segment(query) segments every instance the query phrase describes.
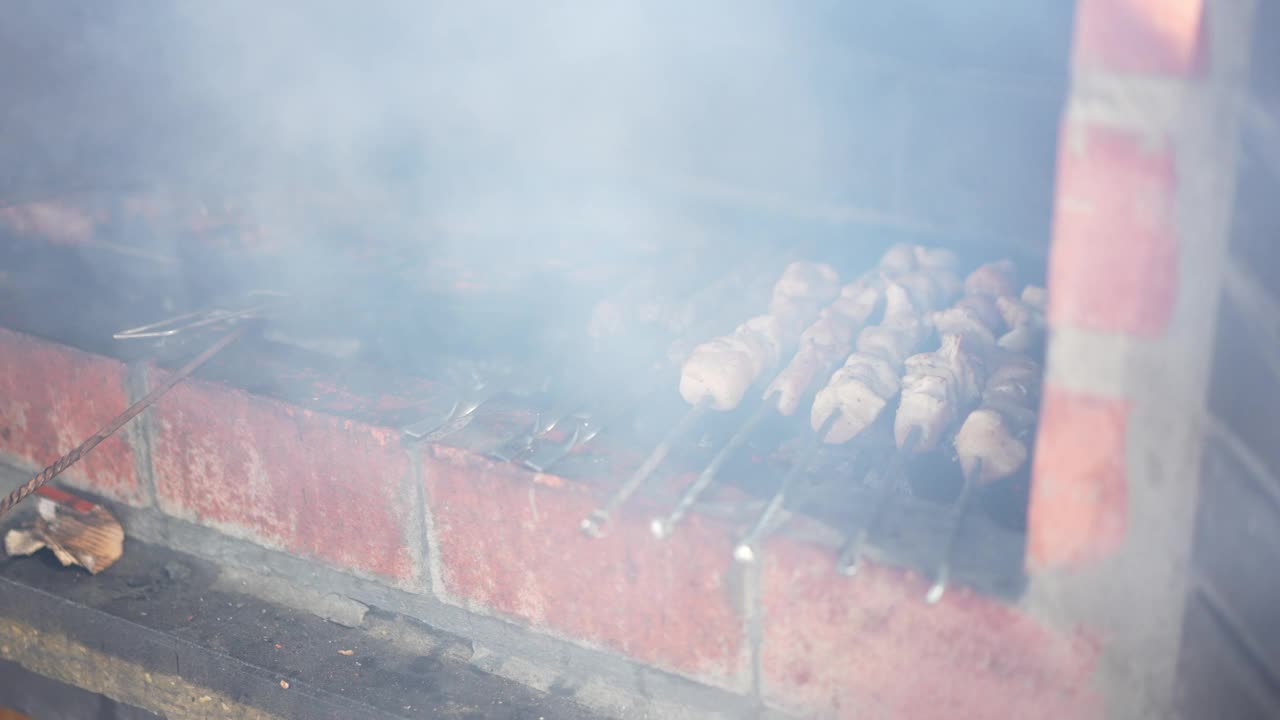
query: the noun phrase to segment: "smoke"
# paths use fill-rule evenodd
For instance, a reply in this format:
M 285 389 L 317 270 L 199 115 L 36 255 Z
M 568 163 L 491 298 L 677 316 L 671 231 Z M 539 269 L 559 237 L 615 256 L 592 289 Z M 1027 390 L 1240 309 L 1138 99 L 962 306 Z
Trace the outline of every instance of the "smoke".
M 313 299 L 320 319 L 337 322 L 334 306 L 366 302 L 365 317 L 420 301 L 389 287 L 432 288 L 426 269 L 503 283 L 524 300 L 497 313 L 512 327 L 527 326 L 561 306 L 585 316 L 584 298 L 570 295 L 579 279 L 598 295 L 631 266 L 684 251 L 714 269 L 751 246 L 794 246 L 816 232 L 837 236 L 865 261 L 890 239 L 883 233 L 850 230 L 849 217 L 831 208 L 890 207 L 902 189 L 902 145 L 911 128 L 903 111 L 903 75 L 859 54 L 859 46 L 892 48 L 911 38 L 914 47 L 970 50 L 998 37 L 1016 50 L 1038 42 L 1025 29 L 1055 22 L 1047 1 L 999 15 L 937 6 L 898 11 L 882 4 L 707 0 L 701 2 L 588 0 L 357 3 L 334 0 L 49 3 L 12 0 L 0 32 L 13 98 L 3 122 L 18 165 L 57 177 L 75 174 L 106 188 L 126 177 L 236 198 L 291 252 L 281 264 L 234 263 L 182 244 L 193 302 L 240 288 L 262 286 L 332 295 Z M 462 325 L 467 319 L 436 307 L 439 323 Z
M 709 178 L 766 191 L 786 187 L 799 194 L 832 185 L 838 170 L 830 144 L 840 116 L 822 111 L 810 71 L 815 44 L 778 4 L 754 2 L 486 2 L 470 3 L 187 3 L 177 12 L 171 37 L 185 37 L 175 60 L 190 97 L 204 105 L 204 120 L 237 137 L 234 150 L 255 178 L 268 185 L 330 183 L 358 194 L 370 187 L 391 188 L 411 202 L 399 206 L 433 227 L 496 238 L 581 237 L 630 239 L 690 232 L 674 189 L 682 179 Z M 518 257 L 550 248 L 521 241 L 501 249 Z
M 837 150 L 847 116 L 824 105 L 820 61 L 825 49 L 819 14 L 798 14 L 772 2 L 498 2 L 255 2 L 182 3 L 139 25 L 160 39 L 170 89 L 200 142 L 176 158 L 195 183 L 266 189 L 252 209 L 277 234 L 292 235 L 305 250 L 282 268 L 233 269 L 239 282 L 339 289 L 385 318 L 389 305 L 413 299 L 390 295 L 385 274 L 428 265 L 474 271 L 528 292 L 519 305 L 488 314 L 488 335 L 581 330 L 589 305 L 551 277 L 555 270 L 601 268 L 602 278 L 636 261 L 706 244 L 708 255 L 761 242 L 784 244 L 794 238 L 733 238 L 725 220 L 691 202 L 687 188 L 700 184 L 807 199 L 837 191 L 847 170 Z M 382 264 L 372 279 L 351 272 L 350 238 L 362 236 L 407 265 Z M 314 205 L 280 202 L 284 189 L 323 192 L 336 206 L 318 214 Z M 432 311 L 443 324 L 476 324 L 437 305 Z M 325 319 L 332 321 L 334 300 L 319 300 Z M 413 344 L 441 343 L 438 333 Z M 757 311 L 745 302 L 733 315 Z

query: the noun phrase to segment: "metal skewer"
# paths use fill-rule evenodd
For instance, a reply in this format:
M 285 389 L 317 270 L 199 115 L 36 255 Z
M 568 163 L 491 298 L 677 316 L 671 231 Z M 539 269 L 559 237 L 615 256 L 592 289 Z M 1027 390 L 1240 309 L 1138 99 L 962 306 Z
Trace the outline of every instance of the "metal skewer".
M 613 512 L 630 498 L 652 474 L 667 456 L 675 443 L 701 418 L 710 407 L 710 400 L 706 399 L 691 407 L 679 421 L 673 426 L 641 465 L 609 499 L 603 506 L 593 511 L 580 523 L 581 530 L 590 537 L 600 537 Z
M 876 492 L 876 499 L 870 516 L 866 522 L 861 525 L 841 551 L 837 564 L 837 571 L 844 576 L 854 576 L 859 568 L 865 546 L 872 535 L 878 528 L 888 504 L 894 479 L 898 476 L 908 455 L 913 452 L 922 435 L 921 430 L 918 426 L 912 428 L 904 442 L 893 454 L 886 465 L 881 480 L 881 486 Z
M 936 604 L 944 594 L 949 580 L 951 555 L 969 509 L 971 499 L 976 482 L 976 478 L 981 477 L 982 467 L 982 460 L 978 457 L 972 472 L 965 474 L 961 493 L 953 508 L 939 563 L 934 575 L 934 581 L 926 595 L 926 601 L 930 604 Z
M 77 447 L 40 472 L 0 501 L 0 517 L 17 504 L 88 454 L 98 445 L 151 405 L 181 381 L 244 334 L 246 327 L 238 327 L 221 337 L 209 347 L 116 417 L 104 427 Z
M 657 539 L 664 539 L 670 536 L 674 530 L 698 499 L 712 484 L 724 464 L 746 441 L 767 415 L 772 406 L 766 401 L 756 408 L 735 434 L 717 454 L 699 476 L 684 492 L 671 512 L 664 517 L 654 518 L 650 525 L 651 532 Z
M 247 293 L 248 298 L 269 298 L 239 309 L 214 308 L 200 310 L 183 314 L 168 319 L 113 333 L 113 339 L 120 340 L 167 338 L 194 329 L 236 320 L 260 317 L 272 306 L 273 302 L 289 296 L 285 293 L 263 290 L 255 290 Z
M 777 515 L 783 508 L 797 479 L 807 468 L 822 446 L 827 435 L 836 422 L 840 419 L 841 413 L 837 410 L 828 417 L 784 477 L 781 485 L 747 533 L 734 549 L 734 556 L 737 561 L 743 563 L 755 562 L 756 554 L 756 547 Z

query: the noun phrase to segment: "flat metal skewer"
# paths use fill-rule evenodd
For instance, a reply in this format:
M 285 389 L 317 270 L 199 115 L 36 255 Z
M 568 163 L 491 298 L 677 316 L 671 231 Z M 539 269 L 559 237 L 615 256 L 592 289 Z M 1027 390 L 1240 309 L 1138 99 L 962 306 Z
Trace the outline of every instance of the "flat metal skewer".
M 598 508 L 581 521 L 580 529 L 590 537 L 602 537 L 604 527 L 609 521 L 613 513 L 635 493 L 652 474 L 667 456 L 674 445 L 705 413 L 710 407 L 710 400 L 703 400 L 689 409 L 681 419 L 673 426 L 641 465 L 608 500 L 602 507 Z
M 112 339 L 121 340 L 167 338 L 194 329 L 227 322 L 234 320 L 259 317 L 272 307 L 273 303 L 289 296 L 285 293 L 266 290 L 254 290 L 246 294 L 250 298 L 269 298 L 240 309 L 215 308 L 199 310 L 182 314 L 171 318 L 114 333 Z
M 756 560 L 756 547 L 779 512 L 783 509 L 797 479 L 807 468 L 822 446 L 826 437 L 841 415 L 840 411 L 834 411 L 824 422 L 784 477 L 778 490 L 770 500 L 751 528 L 734 549 L 734 558 L 741 563 L 750 563 Z
M 837 571 L 843 576 L 852 576 L 856 574 L 860 566 L 863 551 L 867 543 L 880 524 L 892 493 L 892 484 L 902 468 L 907 456 L 913 452 L 922 435 L 920 427 L 913 427 L 902 445 L 893 454 L 886 465 L 881 479 L 882 485 L 876 493 L 876 499 L 870 516 L 867 521 L 860 526 L 843 548 L 837 561 Z
M 767 400 L 756 408 L 735 434 L 717 454 L 689 487 L 684 492 L 671 512 L 664 517 L 653 518 L 649 528 L 656 538 L 663 539 L 669 537 L 691 508 L 705 491 L 712 485 L 720 470 L 727 461 L 746 441 L 755 429 L 764 419 L 772 407 Z
M 976 462 L 972 471 L 965 475 L 961 493 L 953 507 L 938 566 L 933 576 L 934 581 L 926 594 L 926 603 L 935 604 L 943 597 L 949 581 L 951 558 L 959 534 L 969 510 L 970 502 L 976 483 L 976 478 L 981 477 L 982 461 L 980 457 Z

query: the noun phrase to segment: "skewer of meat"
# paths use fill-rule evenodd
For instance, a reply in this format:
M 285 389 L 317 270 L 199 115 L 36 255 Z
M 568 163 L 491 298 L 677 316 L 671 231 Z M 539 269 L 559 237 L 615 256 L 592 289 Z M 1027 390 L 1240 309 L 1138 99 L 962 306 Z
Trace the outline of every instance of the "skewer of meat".
M 1013 352 L 1032 353 L 1039 349 L 1044 341 L 1046 324 L 1045 323 L 1046 297 L 1044 288 L 1028 285 L 1018 298 L 1008 296 L 997 298 L 997 307 L 1009 330 L 999 338 L 998 343 L 1000 347 Z
M 941 339 L 939 348 L 932 352 L 918 354 L 906 360 L 901 397 L 894 424 L 894 436 L 898 447 L 909 452 L 925 452 L 936 446 L 944 433 L 978 401 L 985 381 L 984 355 L 988 354 L 1003 329 L 1005 318 L 991 314 L 987 299 L 994 296 L 997 312 L 1005 290 L 1013 286 L 1013 266 L 1008 260 L 981 266 L 965 279 L 966 296 L 946 311 L 934 315 L 933 322 Z M 906 442 L 913 428 L 919 431 L 914 445 Z
M 650 530 L 659 540 L 668 537 L 698 499 L 714 482 L 722 466 L 745 442 L 758 424 L 773 410 L 784 416 L 793 415 L 817 374 L 830 371 L 830 366 L 850 352 L 854 335 L 882 308 L 885 285 L 894 274 L 913 272 L 924 263 L 941 270 L 955 263 L 955 257 L 948 251 L 900 244 L 892 247 L 883 255 L 875 270 L 844 286 L 836 300 L 821 311 L 818 319 L 801 334 L 798 350 L 786 368 L 775 377 L 764 393 L 764 400 L 684 492 L 670 513 L 651 521 Z
M 884 407 L 898 392 L 896 367 L 931 333 L 927 312 L 944 301 L 949 290 L 960 287 L 948 270 L 935 268 L 906 273 L 886 285 L 884 319 L 880 325 L 866 328 L 859 334 L 856 351 L 832 377 L 831 382 L 817 394 L 810 420 L 815 432 L 813 445 L 803 453 L 769 503 L 748 532 L 735 548 L 735 559 L 741 562 L 754 562 L 756 547 L 766 534 L 776 514 L 782 510 L 798 476 L 822 445 L 847 442 L 871 425 Z
M 794 262 L 787 267 L 774 287 L 768 314 L 755 317 L 742 324 L 730 335 L 714 339 L 695 348 L 683 365 L 679 389 L 682 396 L 692 407 L 659 443 L 642 464 L 602 506 L 582 520 L 581 529 L 589 536 L 598 537 L 614 511 L 632 496 L 667 456 L 675 442 L 709 409 L 727 411 L 736 408 L 749 388 L 760 376 L 779 362 L 784 351 L 790 348 L 813 316 L 839 292 L 838 274 L 832 266 L 811 262 Z
M 773 381 L 765 391 L 765 399 L 776 398 L 776 407 L 780 414 L 790 417 L 797 410 L 801 399 L 819 373 L 831 372 L 832 365 L 852 352 L 855 335 L 872 317 L 882 303 L 887 282 L 891 279 L 901 285 L 916 306 L 929 306 L 937 303 L 940 297 L 952 296 L 957 289 L 952 272 L 956 259 L 950 251 L 914 246 L 896 245 L 880 260 L 878 276 L 863 278 L 842 288 L 841 295 L 801 337 L 800 347 L 792 361 Z
M 951 426 L 976 403 L 985 378 L 984 356 L 994 347 L 995 340 L 1003 331 L 1003 320 L 994 306 L 999 293 L 1012 287 L 1012 263 L 1000 262 L 981 266 L 967 277 L 964 284 L 966 294 L 948 309 L 931 315 L 930 321 L 942 339 L 937 350 L 913 355 L 902 362 L 905 372 L 900 385 L 901 395 L 894 419 L 894 438 L 897 449 L 889 464 L 896 468 L 912 453 L 923 452 L 935 447 Z M 893 476 L 886 476 L 877 494 L 877 501 L 869 520 L 859 528 L 841 551 L 837 567 L 842 574 L 851 575 L 857 572 L 866 542 L 877 529 L 892 489 Z
M 748 388 L 767 370 L 777 365 L 784 350 L 794 344 L 814 314 L 840 291 L 836 271 L 828 265 L 797 262 L 789 266 L 775 287 L 768 314 L 754 317 L 742 324 L 730 335 L 714 339 L 695 348 L 684 364 L 680 384 L 681 396 L 692 406 L 706 403 L 715 409 L 728 412 L 738 406 Z
M 952 442 L 964 476 L 964 486 L 952 512 L 952 521 L 941 555 L 941 560 L 926 598 L 929 603 L 936 603 L 944 594 L 949 577 L 951 552 L 968 511 L 970 499 L 974 490 L 1008 477 L 1019 471 L 1028 462 L 1037 414 L 1042 373 L 1040 365 L 1022 354 L 1002 352 L 993 361 L 994 366 L 982 395 L 982 406 L 970 412 Z
M 837 417 L 823 437 L 827 444 L 843 444 L 859 434 L 872 424 L 899 390 L 898 376 L 901 365 L 930 332 L 928 317 L 920 315 L 903 285 L 891 283 L 885 289 L 885 315 L 881 324 L 864 329 L 859 335 L 855 352 L 848 356 L 843 366 L 834 373 L 826 386 L 817 393 L 810 414 L 810 426 L 815 432 L 827 425 L 829 417 Z
M 557 407 L 543 413 L 527 431 L 513 435 L 495 454 L 495 459 L 510 460 L 523 456 L 521 464 L 537 472 L 545 472 L 575 450 L 590 442 L 615 421 L 630 416 L 641 400 L 659 389 L 660 380 L 669 370 L 679 366 L 693 345 L 688 338 L 702 337 L 713 329 L 714 308 L 722 307 L 730 298 L 753 295 L 758 291 L 768 292 L 773 279 L 757 269 L 760 258 L 754 255 L 734 264 L 735 268 L 713 283 L 698 290 L 656 323 L 666 326 L 675 335 L 664 352 L 633 365 L 641 373 L 633 399 L 603 414 L 593 411 L 586 399 L 591 393 L 582 386 L 582 370 L 565 372 L 571 386 L 580 388 L 569 395 L 579 401 L 557 403 Z M 634 298 L 624 292 L 598 304 L 592 321 L 613 311 L 602 311 L 602 307 L 611 307 L 618 311 Z M 602 362 L 612 364 L 607 359 L 598 357 L 586 367 Z M 549 437 L 553 431 L 564 436 L 554 440 Z M 625 328 L 617 327 L 609 330 L 620 331 Z

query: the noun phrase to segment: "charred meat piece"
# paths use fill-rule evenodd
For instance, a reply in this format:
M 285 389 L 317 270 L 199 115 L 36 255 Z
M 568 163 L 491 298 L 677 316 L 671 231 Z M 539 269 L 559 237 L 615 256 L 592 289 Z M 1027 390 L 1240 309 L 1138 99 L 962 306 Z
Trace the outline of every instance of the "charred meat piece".
M 870 353 L 854 353 L 832 377 L 828 384 L 816 395 L 810 418 L 813 430 L 820 430 L 834 412 L 840 414 L 823 440 L 828 443 L 839 444 L 847 442 L 862 432 L 876 420 L 887 404 L 899 391 L 898 371 L 895 365 L 887 360 Z
M 949 270 L 928 272 L 920 271 L 897 275 L 892 281 L 905 288 L 914 306 L 918 308 L 933 308 L 942 307 L 952 301 L 961 284 Z
M 1039 365 L 1024 356 L 1010 353 L 1004 356 L 990 375 L 983 393 L 983 405 L 970 413 L 955 437 L 954 446 L 963 471 L 968 478 L 981 461 L 981 476 L 972 479 L 979 484 L 988 484 L 1012 475 L 1027 462 L 1035 422 L 1042 373 Z
M 1045 328 L 1043 289 L 1035 286 L 1027 286 L 1022 293 L 1022 299 L 1006 296 L 997 298 L 996 303 L 1002 317 L 1010 330 L 998 339 L 998 344 L 1002 349 L 1017 353 L 1031 353 L 1040 347 L 1044 340 Z
M 715 409 L 725 411 L 737 407 L 749 387 L 766 371 L 778 365 L 784 352 L 794 344 L 818 307 L 836 297 L 840 290 L 836 271 L 828 265 L 798 261 L 788 266 L 774 288 L 770 313 L 752 318 L 738 327 L 733 334 L 712 340 L 695 347 L 684 363 L 679 387 L 682 397 L 693 406 L 707 401 Z
M 754 380 L 756 363 L 751 350 L 740 339 L 730 336 L 715 339 L 696 347 L 684 364 L 679 389 L 684 400 L 693 406 L 707 400 L 716 410 L 731 410 L 739 404 L 746 390 Z
M 765 391 L 765 398 L 776 397 L 777 410 L 786 417 L 795 413 L 802 398 L 818 374 L 822 373 L 849 353 L 852 343 L 852 335 L 869 320 L 880 307 L 882 294 L 872 283 L 862 282 L 847 285 L 837 301 L 824 310 L 821 317 L 801 335 L 800 346 L 794 358 Z
M 1033 285 L 1027 285 L 1024 289 L 1021 295 L 1021 300 L 1025 303 L 1037 309 L 1042 313 L 1046 311 L 1048 298 L 1046 288 Z
M 834 445 L 847 442 L 871 425 L 899 390 L 898 375 L 903 362 L 928 335 L 932 328 L 920 317 L 905 288 L 891 282 L 885 289 L 885 317 L 880 325 L 865 328 L 859 335 L 855 351 L 816 396 L 810 417 L 811 427 L 818 432 L 834 414 L 839 414 L 823 441 Z
M 967 295 L 945 310 L 933 314 L 930 319 L 940 336 L 957 335 L 989 345 L 994 345 L 1004 328 L 1004 323 L 997 308 L 998 301 L 984 295 Z
M 901 325 L 914 323 L 915 306 L 930 306 L 949 293 L 946 277 L 959 284 L 951 270 L 957 259 L 950 251 L 900 244 L 890 248 L 878 263 L 877 270 L 842 288 L 839 297 L 822 311 L 820 318 L 801 335 L 800 346 L 794 358 L 765 391 L 765 398 L 776 398 L 777 408 L 785 417 L 795 413 L 803 396 L 817 375 L 827 371 L 852 351 L 854 335 L 868 323 L 884 304 L 886 294 L 891 297 L 887 311 L 887 322 Z M 905 279 L 888 290 L 900 277 Z
M 950 335 L 944 337 L 938 350 L 911 356 L 905 363 L 906 372 L 902 382 L 902 395 L 894 423 L 895 440 L 901 448 L 914 427 L 919 429 L 919 436 L 914 450 L 920 453 L 936 446 L 949 427 L 977 402 L 982 388 L 983 361 L 980 356 L 966 349 L 962 336 Z
M 986 295 L 992 297 L 1008 296 L 1015 293 L 1016 269 L 1011 260 L 1003 260 L 982 265 L 968 276 L 964 282 L 965 293 L 971 295 Z
M 785 270 L 774 288 L 769 314 L 778 315 L 793 314 L 795 310 L 786 306 L 818 307 L 832 300 L 840 291 L 839 277 L 837 271 L 829 265 L 804 261 L 791 263 Z
M 953 272 L 958 264 L 958 258 L 952 251 L 942 248 L 932 248 L 916 246 L 913 251 L 917 267 L 921 270 L 930 272 L 937 271 Z
M 883 256 L 879 264 L 881 269 L 886 273 L 892 275 L 898 275 L 917 270 L 917 247 L 907 243 L 899 243 L 890 247 Z

